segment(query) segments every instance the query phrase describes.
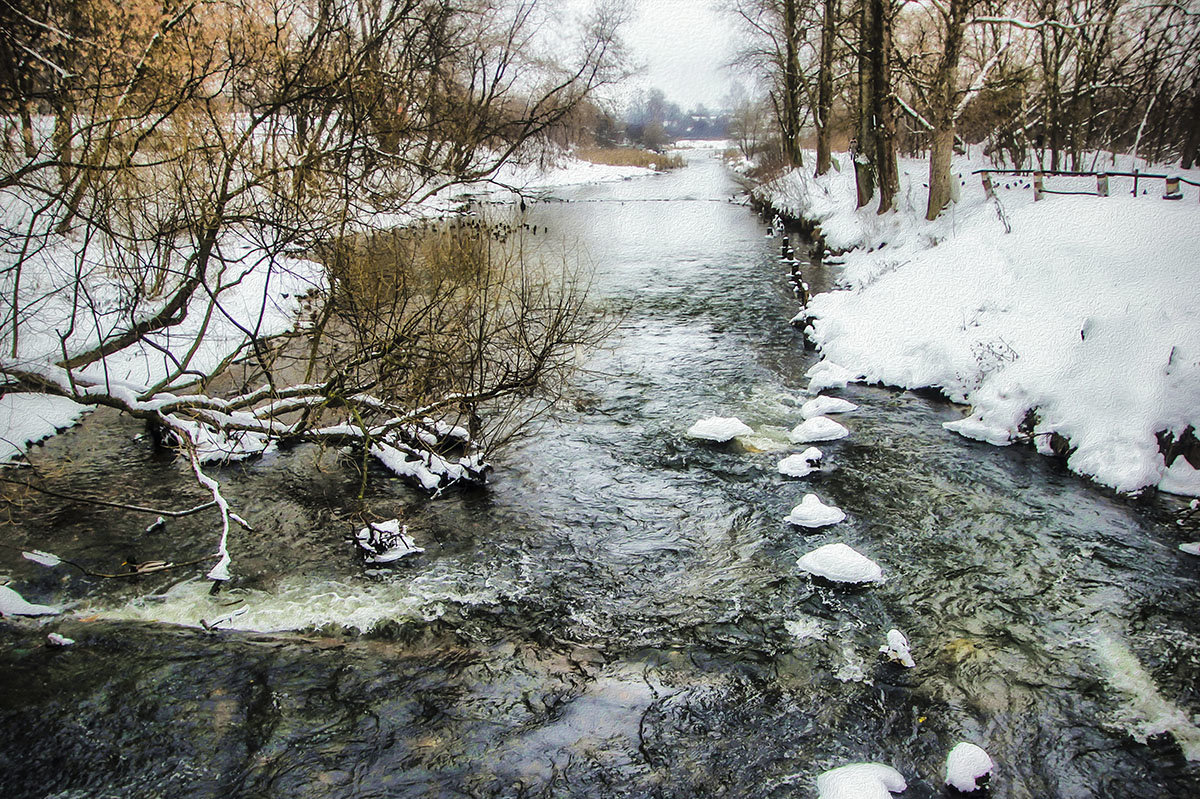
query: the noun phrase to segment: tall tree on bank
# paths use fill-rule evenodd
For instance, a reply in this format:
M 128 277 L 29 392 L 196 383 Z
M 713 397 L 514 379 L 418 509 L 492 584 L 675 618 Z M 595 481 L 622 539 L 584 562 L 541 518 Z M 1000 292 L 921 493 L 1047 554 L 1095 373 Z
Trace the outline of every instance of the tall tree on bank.
M 833 72 L 837 17 L 839 12 L 839 0 L 824 0 L 818 78 L 817 101 L 814 115 L 817 129 L 816 175 L 822 175 L 828 172 L 831 167 L 831 143 L 832 135 L 831 116 L 833 104 Z
M 878 214 L 884 213 L 892 208 L 899 186 L 895 139 L 894 100 L 892 93 L 892 30 L 895 8 L 890 0 L 861 0 L 858 46 L 859 85 L 858 100 L 858 142 L 854 157 L 858 207 L 862 207 L 871 201 L 877 190 L 879 194 Z
M 804 51 L 812 48 L 806 37 L 807 31 L 816 29 L 813 0 L 731 0 L 730 9 L 741 21 L 749 42 L 737 58 L 737 63 L 768 79 L 768 92 L 780 137 L 780 150 L 785 165 L 791 167 L 801 166 L 803 162 L 802 138 L 804 125 L 811 106 L 812 81 L 805 69 Z
M 951 177 L 950 169 L 954 146 L 956 122 L 960 108 L 958 94 L 958 70 L 964 44 L 964 37 L 969 15 L 977 0 L 948 0 L 934 4 L 942 26 L 941 47 L 931 89 L 929 106 L 931 130 L 930 162 L 928 183 L 929 189 L 926 219 L 935 219 L 951 200 Z

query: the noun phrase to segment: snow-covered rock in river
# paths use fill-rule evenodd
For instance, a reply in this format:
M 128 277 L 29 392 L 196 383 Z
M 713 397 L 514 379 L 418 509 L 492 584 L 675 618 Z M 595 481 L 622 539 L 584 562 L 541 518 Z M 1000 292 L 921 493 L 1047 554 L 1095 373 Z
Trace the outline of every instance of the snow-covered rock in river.
M 838 389 L 847 387 L 848 383 L 861 378 L 861 376 L 839 365 L 826 360 L 824 360 L 811 367 L 805 375 L 811 379 L 808 389 L 810 393 L 817 394 L 826 389 L 834 388 Z
M 416 546 L 412 538 L 408 535 L 406 526 L 402 528 L 398 519 L 394 519 L 381 523 L 372 523 L 358 531 L 355 541 L 364 552 L 368 563 L 383 564 L 393 562 L 424 551 L 421 547 Z
M 814 575 L 835 582 L 857 584 L 883 582 L 882 567 L 842 542 L 823 546 L 799 558 L 796 564 L 802 569 Z
M 795 525 L 804 527 L 813 528 L 835 524 L 844 520 L 846 515 L 840 508 L 822 503 L 820 499 L 814 494 L 806 494 L 801 503 L 793 508 L 785 520 Z
M 908 787 L 905 778 L 895 769 L 884 764 L 874 763 L 852 763 L 823 773 L 817 777 L 818 799 L 891 799 L 891 793 L 902 793 Z
M 787 476 L 801 478 L 817 470 L 817 464 L 823 456 L 820 450 L 814 447 L 810 447 L 800 453 L 794 453 L 781 460 L 777 466 L 779 472 Z
M 55 608 L 45 605 L 31 603 L 27 601 L 16 591 L 6 586 L 0 586 L 0 616 L 12 616 L 16 615 L 25 616 L 57 615 L 60 611 Z
M 990 773 L 994 766 L 992 759 L 981 747 L 968 742 L 961 742 L 952 749 L 947 758 L 946 765 L 946 784 L 962 792 L 972 792 L 979 789 L 978 780 Z
M 801 414 L 804 419 L 808 419 L 829 414 L 848 413 L 858 409 L 857 405 L 844 399 L 822 395 L 805 402 L 801 409 Z
M 808 419 L 798 425 L 790 432 L 789 437 L 793 443 L 804 443 L 835 440 L 843 438 L 850 434 L 848 429 L 839 423 L 824 416 L 817 416 Z
M 897 662 L 907 668 L 915 668 L 915 662 L 911 655 L 911 651 L 908 641 L 900 630 L 892 628 L 887 634 L 887 643 L 880 647 L 879 651 L 888 657 L 889 661 Z
M 739 436 L 753 435 L 754 430 L 735 417 L 708 417 L 698 421 L 688 429 L 687 434 L 690 437 L 720 442 L 725 442 Z

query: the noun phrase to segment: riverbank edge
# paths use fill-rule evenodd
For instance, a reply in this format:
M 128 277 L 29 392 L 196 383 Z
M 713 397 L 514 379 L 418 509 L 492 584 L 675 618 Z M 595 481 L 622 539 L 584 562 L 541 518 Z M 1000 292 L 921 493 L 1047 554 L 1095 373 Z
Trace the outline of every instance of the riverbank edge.
M 903 385 L 882 380 L 854 379 L 850 381 L 920 392 L 966 408 L 970 411 L 956 430 L 955 423 L 947 423 L 946 428 L 965 437 L 999 446 L 1014 444 L 1032 445 L 1040 454 L 1056 458 L 1071 471 L 1082 476 L 1098 487 L 1126 495 L 1139 496 L 1147 489 L 1179 497 L 1200 497 L 1200 438 L 1197 434 L 1197 425 L 1189 424 L 1181 430 L 1156 430 L 1157 450 L 1166 467 L 1161 481 L 1132 488 L 1112 485 L 1097 475 L 1072 467 L 1071 456 L 1078 450 L 1070 436 L 1053 430 L 1047 434 L 1037 432 L 1043 407 L 1035 405 L 1028 409 L 1018 425 L 1019 435 L 999 440 L 995 430 L 971 422 L 978 421 L 979 412 L 969 399 L 934 381 L 918 385 Z M 836 264 L 843 263 L 843 256 L 875 251 L 888 245 L 888 235 L 877 230 L 873 241 L 847 242 L 844 230 L 832 244 L 821 226 L 834 212 L 846 213 L 846 207 L 831 212 L 828 202 L 814 214 L 810 195 L 783 197 L 777 187 L 791 176 L 805 173 L 798 185 L 805 188 L 819 186 L 821 179 L 812 177 L 807 166 L 788 173 L 772 175 L 767 180 L 756 180 L 739 171 L 739 179 L 748 197 L 748 206 L 774 227 L 797 231 L 809 240 L 809 260 L 816 262 L 837 258 Z M 791 323 L 803 332 L 806 347 L 814 349 L 826 359 L 825 347 L 814 332 L 808 308 L 810 297 L 805 293 L 801 298 L 801 307 Z M 913 219 L 912 186 L 903 186 L 908 192 L 907 219 L 900 222 L 911 228 L 936 228 L 951 210 L 932 222 Z M 955 165 L 959 186 L 955 187 L 953 204 L 960 201 L 968 167 L 957 158 Z M 937 231 L 929 234 L 922 251 L 931 250 L 946 240 Z M 850 208 L 860 214 L 875 215 L 876 201 L 861 209 Z M 1008 221 L 998 200 L 994 200 L 1000 221 L 1008 228 Z M 830 292 L 854 291 L 862 286 L 839 286 Z M 1174 463 L 1182 465 L 1174 470 L 1184 475 L 1174 480 L 1170 476 Z M 891 217 L 903 216 L 902 212 L 892 212 Z M 986 163 L 969 166 L 987 167 Z

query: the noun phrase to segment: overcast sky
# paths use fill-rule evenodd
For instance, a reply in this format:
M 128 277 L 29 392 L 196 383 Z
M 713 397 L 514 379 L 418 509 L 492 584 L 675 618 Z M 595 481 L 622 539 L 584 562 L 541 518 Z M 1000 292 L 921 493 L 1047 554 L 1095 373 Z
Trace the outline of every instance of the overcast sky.
M 647 66 L 645 72 L 633 80 L 633 86 L 640 88 L 660 87 L 669 99 L 688 111 L 701 103 L 712 109 L 720 106 L 730 88 L 731 76 L 723 67 L 731 58 L 733 25 L 730 19 L 714 10 L 714 0 L 634 0 L 634 17 L 625 31 L 625 39 L 635 60 Z

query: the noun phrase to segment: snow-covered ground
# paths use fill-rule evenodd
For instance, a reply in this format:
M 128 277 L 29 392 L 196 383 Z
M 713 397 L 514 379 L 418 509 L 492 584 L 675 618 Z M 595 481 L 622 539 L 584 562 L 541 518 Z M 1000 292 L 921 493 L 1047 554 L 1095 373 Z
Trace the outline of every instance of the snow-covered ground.
M 266 336 L 285 332 L 294 325 L 305 295 L 326 285 L 322 265 L 301 258 L 269 259 L 254 235 L 229 234 L 219 244 L 220 274 L 212 279 L 210 289 L 221 289 L 220 310 L 207 315 L 208 295 L 198 291 L 194 310 L 182 324 L 150 337 L 148 341 L 107 357 L 93 369 L 101 378 L 141 388 L 154 385 L 169 375 L 185 357 L 191 374 L 209 371 L 245 342 L 247 329 Z M 66 346 L 76 352 L 128 323 L 127 291 L 104 277 L 110 267 L 87 255 L 83 268 L 103 277 L 89 285 L 88 313 L 72 315 L 75 298 L 70 288 L 80 265 L 78 255 L 83 244 L 69 234 L 51 237 L 38 252 L 26 255 L 21 268 L 21 323 L 17 362 L 56 361 L 63 347 L 59 332 L 71 329 Z M 418 219 L 447 214 L 460 206 L 464 197 L 515 190 L 534 193 L 558 186 L 616 181 L 653 174 L 647 168 L 593 164 L 560 152 L 547 159 L 544 166 L 509 163 L 502 167 L 491 182 L 463 187 L 429 198 L 403 216 L 374 214 L 363 208 L 360 222 L 375 229 L 400 226 Z M 31 445 L 75 424 L 89 408 L 58 397 L 40 394 L 0 394 L 0 463 L 14 461 Z M 16 190 L 0 192 L 0 213 L 4 213 L 6 229 L 21 230 L 23 216 L 34 212 L 35 204 Z M 21 249 L 5 247 L 0 254 L 0 292 L 5 299 L 12 295 L 13 269 Z M 192 380 L 184 373 L 176 383 Z M 11 305 L 4 305 L 4 314 L 11 314 Z
M 1049 452 L 1053 433 L 1070 443 L 1069 468 L 1125 493 L 1151 486 L 1181 494 L 1200 495 L 1200 475 L 1181 456 L 1167 469 L 1155 434 L 1165 432 L 1177 437 L 1200 426 L 1200 208 L 1196 187 L 1182 184 L 1183 200 L 1165 200 L 1162 179 L 1140 179 L 1138 197 L 1131 194 L 1133 178 L 1111 177 L 1109 197 L 1049 195 L 1035 204 L 1029 176 L 995 176 L 996 200 L 987 200 L 977 170 L 992 166 L 980 158 L 959 157 L 954 164 L 959 197 L 935 222 L 925 222 L 927 163 L 903 158 L 897 210 L 878 216 L 873 204 L 856 211 L 853 171 L 843 154 L 839 170 L 817 179 L 802 168 L 759 188 L 760 197 L 790 216 L 817 221 L 826 245 L 838 255 L 840 289 L 814 297 L 802 313 L 825 360 L 849 371 L 853 379 L 910 388 L 937 386 L 952 400 L 972 406 L 968 418 L 946 426 L 966 436 L 999 444 L 1032 439 L 1040 451 Z M 1124 157 L 1104 156 L 1093 169 L 1158 171 L 1200 181 L 1200 169 L 1152 168 Z M 1053 191 L 1095 191 L 1095 178 L 1046 177 L 1046 188 Z

